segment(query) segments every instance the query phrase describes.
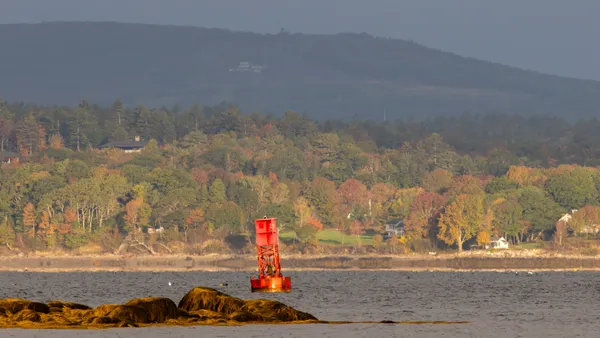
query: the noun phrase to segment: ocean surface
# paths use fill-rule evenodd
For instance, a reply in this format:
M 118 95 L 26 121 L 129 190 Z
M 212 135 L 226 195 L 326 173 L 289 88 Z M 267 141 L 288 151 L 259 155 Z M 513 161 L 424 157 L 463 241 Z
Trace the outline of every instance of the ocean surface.
M 54 330 L 0 329 L 0 337 L 23 338 L 27 337 L 54 338 L 143 337 L 148 338 L 173 337 L 440 337 L 600 337 L 600 272 L 536 272 L 532 274 L 508 272 L 404 272 L 382 271 L 295 271 L 287 273 L 292 277 L 293 292 L 286 294 L 256 294 L 249 291 L 249 274 L 241 272 L 88 272 L 66 273 L 0 272 L 0 298 L 16 297 L 45 302 L 52 300 L 72 301 L 92 306 L 108 303 L 122 303 L 133 298 L 152 296 L 168 297 L 178 303 L 185 293 L 195 286 L 207 286 L 244 299 L 267 298 L 275 299 L 312 314 L 321 320 L 342 321 L 468 321 L 464 324 L 369 324 L 251 325 L 232 327 L 201 326 L 197 327 L 125 328 L 104 330 Z M 220 287 L 219 283 L 227 283 L 227 287 Z

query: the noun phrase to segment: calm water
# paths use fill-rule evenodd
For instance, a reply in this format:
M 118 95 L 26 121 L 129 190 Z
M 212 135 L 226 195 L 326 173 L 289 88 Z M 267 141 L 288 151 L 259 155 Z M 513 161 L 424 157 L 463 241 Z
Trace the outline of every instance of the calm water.
M 237 327 L 140 328 L 101 330 L 1 330 L 0 337 L 91 338 L 106 337 L 344 337 L 600 337 L 600 272 L 541 272 L 534 275 L 490 272 L 312 272 L 291 272 L 293 291 L 288 294 L 253 294 L 249 292 L 249 273 L 201 272 L 179 273 L 172 272 L 154 273 L 62 273 L 0 272 L 0 298 L 17 297 L 45 302 L 56 299 L 77 302 L 95 306 L 105 303 L 122 303 L 132 298 L 151 296 L 169 297 L 177 303 L 186 292 L 194 286 L 205 286 L 217 288 L 231 295 L 246 299 L 266 297 L 276 299 L 324 320 L 363 321 L 393 320 L 398 321 L 470 321 L 470 324 L 438 325 L 399 325 L 377 324 L 325 325 L 284 325 L 270 326 L 256 325 Z M 221 282 L 228 282 L 228 287 L 218 287 Z

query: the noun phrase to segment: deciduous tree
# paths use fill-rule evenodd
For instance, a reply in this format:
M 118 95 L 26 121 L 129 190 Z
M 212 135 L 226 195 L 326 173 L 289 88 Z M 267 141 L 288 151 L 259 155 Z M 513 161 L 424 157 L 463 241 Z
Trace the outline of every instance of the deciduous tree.
M 23 226 L 25 227 L 26 231 L 32 238 L 35 237 L 36 233 L 36 222 L 35 211 L 34 207 L 32 203 L 27 203 L 24 208 L 23 211 Z
M 447 206 L 444 212 L 440 217 L 438 225 L 439 229 L 438 238 L 442 240 L 449 245 L 458 245 L 458 252 L 462 252 L 462 247 L 465 241 L 470 239 L 477 234 L 481 226 L 483 218 L 483 208 L 481 196 L 461 194 L 451 204 Z
M 411 204 L 409 217 L 405 220 L 406 229 L 411 235 L 411 236 L 419 238 L 423 236 L 427 237 L 435 222 L 439 216 L 439 214 L 445 203 L 445 198 L 440 194 L 432 192 L 424 192 L 416 197 Z

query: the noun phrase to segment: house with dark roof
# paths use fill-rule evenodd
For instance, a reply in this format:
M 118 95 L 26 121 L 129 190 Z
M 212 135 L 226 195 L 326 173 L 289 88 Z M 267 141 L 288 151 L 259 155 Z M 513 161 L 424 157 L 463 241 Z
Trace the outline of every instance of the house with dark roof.
M 143 148 L 147 145 L 148 142 L 140 140 L 139 136 L 136 136 L 134 140 L 120 141 L 113 141 L 100 146 L 100 149 L 105 149 L 112 148 L 119 149 L 127 153 L 141 152 Z

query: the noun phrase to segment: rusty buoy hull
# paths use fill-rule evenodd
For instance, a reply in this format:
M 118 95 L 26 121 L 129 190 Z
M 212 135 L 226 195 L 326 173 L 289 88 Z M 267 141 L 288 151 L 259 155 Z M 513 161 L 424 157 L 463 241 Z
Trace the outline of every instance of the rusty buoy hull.
M 251 292 L 291 292 L 291 278 L 282 276 L 283 277 L 265 277 L 257 279 L 253 277 L 251 279 Z

